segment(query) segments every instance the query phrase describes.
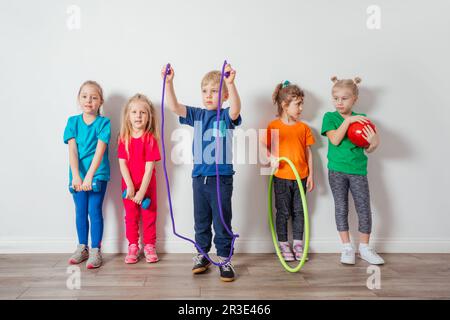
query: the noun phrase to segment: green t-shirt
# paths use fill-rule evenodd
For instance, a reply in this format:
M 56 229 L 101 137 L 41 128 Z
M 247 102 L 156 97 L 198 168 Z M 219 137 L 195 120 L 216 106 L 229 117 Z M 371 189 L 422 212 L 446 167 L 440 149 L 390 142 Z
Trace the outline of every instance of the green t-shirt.
M 340 144 L 336 146 L 328 139 L 328 151 L 327 155 L 328 161 L 328 169 L 348 174 L 367 175 L 367 157 L 364 152 L 364 148 L 358 147 L 352 143 L 346 135 L 342 140 Z M 338 129 L 343 122 L 344 119 L 339 112 L 335 111 L 336 112 L 328 112 L 324 115 L 322 124 L 321 135 L 325 137 L 327 131 Z M 365 114 L 352 112 L 352 116 L 357 115 L 367 116 Z

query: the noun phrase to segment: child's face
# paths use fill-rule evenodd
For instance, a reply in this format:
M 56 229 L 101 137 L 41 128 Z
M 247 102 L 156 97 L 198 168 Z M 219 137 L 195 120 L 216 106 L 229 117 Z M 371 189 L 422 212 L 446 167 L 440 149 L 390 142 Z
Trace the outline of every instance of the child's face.
M 150 115 L 149 115 L 146 107 L 147 107 L 146 103 L 143 101 L 136 100 L 138 101 L 132 101 L 129 106 L 130 110 L 129 115 L 129 117 L 133 130 L 138 131 L 144 130 L 149 120 Z
M 90 85 L 85 85 L 81 90 L 80 94 L 78 98 L 80 107 L 82 108 L 83 112 L 89 114 L 93 115 L 97 115 L 99 109 L 103 102 L 96 86 Z
M 284 106 L 284 109 L 288 116 L 289 117 L 294 120 L 297 120 L 300 116 L 303 109 L 303 98 L 301 97 L 296 97 L 290 101 L 290 103 Z
M 351 114 L 352 110 L 352 108 L 357 99 L 357 98 L 353 93 L 351 89 L 343 88 L 336 88 L 333 92 L 333 103 L 337 111 L 341 114 Z
M 216 110 L 218 107 L 219 94 L 219 90 L 220 84 L 211 82 L 210 82 L 202 86 L 202 97 L 204 106 L 209 110 Z M 226 101 L 228 98 L 228 94 L 225 94 L 223 90 L 222 91 L 222 102 Z

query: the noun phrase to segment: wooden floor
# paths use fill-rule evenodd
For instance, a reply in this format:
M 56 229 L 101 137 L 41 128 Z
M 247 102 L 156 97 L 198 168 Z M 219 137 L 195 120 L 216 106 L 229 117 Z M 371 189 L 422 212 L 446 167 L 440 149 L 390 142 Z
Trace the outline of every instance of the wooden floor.
M 66 283 L 69 276 L 67 265 L 68 254 L 17 254 L 15 255 L 0 255 L 0 299 L 450 299 L 450 254 L 383 254 L 386 264 L 380 268 L 381 276 L 381 289 L 368 289 L 366 283 L 371 274 L 367 273 L 368 264 L 358 259 L 356 266 L 346 266 L 339 264 L 339 254 L 311 254 L 310 259 L 299 273 L 293 274 L 286 272 L 273 254 L 236 254 L 233 261 L 238 276 L 233 283 L 220 282 L 217 268 L 211 268 L 205 275 L 191 275 L 192 254 L 160 254 L 161 261 L 155 264 L 147 264 L 143 259 L 137 265 L 127 265 L 123 262 L 124 254 L 104 254 L 104 266 L 95 270 L 87 270 L 84 264 L 80 265 L 81 286 L 80 290 L 68 290 Z

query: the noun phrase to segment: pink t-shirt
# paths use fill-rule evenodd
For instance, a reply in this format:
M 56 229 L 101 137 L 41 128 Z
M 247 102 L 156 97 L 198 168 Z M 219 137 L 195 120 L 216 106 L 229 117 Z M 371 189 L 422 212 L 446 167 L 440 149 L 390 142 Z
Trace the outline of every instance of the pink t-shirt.
M 132 138 L 128 146 L 129 153 L 127 155 L 125 144 L 122 140 L 119 139 L 118 148 L 118 158 L 127 160 L 127 165 L 136 190 L 139 190 L 145 171 L 146 162 L 157 161 L 161 160 L 161 156 L 159 150 L 158 143 L 152 134 L 144 134 L 138 138 Z M 155 169 L 153 169 L 151 180 L 145 195 L 149 195 L 151 189 L 156 187 L 156 182 Z M 126 185 L 124 180 L 122 177 L 122 191 L 126 189 Z

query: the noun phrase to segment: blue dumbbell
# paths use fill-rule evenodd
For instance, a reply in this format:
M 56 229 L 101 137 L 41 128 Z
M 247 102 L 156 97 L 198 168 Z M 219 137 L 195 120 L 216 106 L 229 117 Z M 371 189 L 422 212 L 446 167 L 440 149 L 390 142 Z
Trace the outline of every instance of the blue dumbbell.
M 91 187 L 92 185 L 92 191 L 95 192 L 100 192 L 101 190 L 101 184 L 96 181 L 93 181 Z M 71 186 L 73 185 L 69 185 L 69 190 L 71 194 L 72 192 L 72 194 L 76 192 L 78 192 Z
M 149 198 L 144 198 L 144 199 L 141 204 L 141 207 L 144 209 L 148 209 L 151 203 L 151 199 Z M 124 198 L 125 199 L 127 194 L 127 190 L 126 188 L 122 194 L 122 198 Z

